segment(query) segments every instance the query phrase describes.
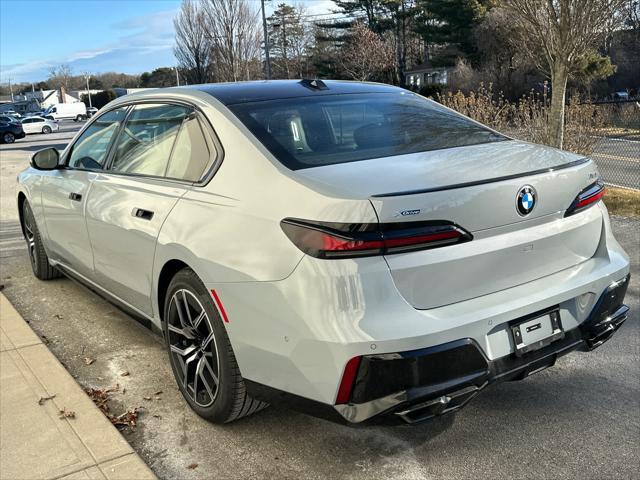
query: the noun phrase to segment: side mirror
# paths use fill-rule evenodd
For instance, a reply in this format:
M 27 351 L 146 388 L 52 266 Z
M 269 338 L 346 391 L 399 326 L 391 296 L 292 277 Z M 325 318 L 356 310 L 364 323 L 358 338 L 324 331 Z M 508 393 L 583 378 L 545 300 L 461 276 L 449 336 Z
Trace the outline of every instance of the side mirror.
M 59 167 L 59 153 L 57 149 L 53 148 L 46 148 L 35 153 L 32 157 L 31 162 L 31 166 L 36 169 L 41 170 L 53 170 Z

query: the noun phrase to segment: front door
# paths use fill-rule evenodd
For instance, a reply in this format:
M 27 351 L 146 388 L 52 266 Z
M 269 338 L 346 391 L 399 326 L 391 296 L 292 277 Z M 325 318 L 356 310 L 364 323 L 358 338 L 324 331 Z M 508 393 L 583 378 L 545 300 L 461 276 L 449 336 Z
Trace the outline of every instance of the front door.
M 42 191 L 42 203 L 51 256 L 52 260 L 60 262 L 64 265 L 89 278 L 93 278 L 93 255 L 84 215 L 88 195 L 93 181 L 106 162 L 108 150 L 115 133 L 124 117 L 126 109 L 118 109 L 104 114 L 89 126 L 67 150 L 63 158 L 64 168 L 53 171 L 49 175 L 43 176 Z

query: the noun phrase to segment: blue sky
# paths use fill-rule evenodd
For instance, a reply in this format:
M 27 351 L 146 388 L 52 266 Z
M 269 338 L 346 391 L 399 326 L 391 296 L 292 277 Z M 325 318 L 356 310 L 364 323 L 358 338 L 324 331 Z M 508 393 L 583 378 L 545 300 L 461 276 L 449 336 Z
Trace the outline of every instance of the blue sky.
M 71 65 L 74 75 L 86 71 L 94 73 L 113 71 L 128 73 L 139 73 L 163 66 L 171 66 L 176 64 L 172 49 L 174 42 L 173 20 L 180 6 L 180 0 L 0 0 L 0 83 L 5 83 L 10 79 L 12 83 L 46 80 L 50 67 L 64 63 Z M 330 0 L 307 0 L 302 2 L 307 8 L 307 14 L 325 13 L 335 6 Z M 267 14 L 281 0 L 270 1 Z

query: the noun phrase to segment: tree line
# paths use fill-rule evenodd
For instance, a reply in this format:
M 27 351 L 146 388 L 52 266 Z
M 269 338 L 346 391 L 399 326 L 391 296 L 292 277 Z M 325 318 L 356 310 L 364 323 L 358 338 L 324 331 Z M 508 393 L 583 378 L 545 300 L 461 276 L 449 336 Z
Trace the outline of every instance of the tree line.
M 174 86 L 177 82 L 190 84 L 274 78 L 329 78 L 379 81 L 419 90 L 424 95 L 435 95 L 442 89 L 471 91 L 485 84 L 513 101 L 535 89 L 550 98 L 552 144 L 561 146 L 563 113 L 567 89 L 589 96 L 603 96 L 615 90 L 640 88 L 640 2 L 636 0 L 333 0 L 335 7 L 329 14 L 311 14 L 303 4 L 277 3 L 265 19 L 266 39 L 263 30 L 261 2 L 250 0 L 184 0 L 174 21 L 177 68 L 164 67 L 138 75 L 107 73 L 91 75 L 88 87 L 95 89 Z M 84 75 L 74 75 L 68 66 L 62 65 L 51 70 L 48 80 L 34 85 L 35 89 L 64 87 L 68 90 L 86 88 Z M 416 67 L 447 68 L 447 85 L 434 84 L 408 85 L 407 73 Z M 270 69 L 266 64 L 265 51 L 269 49 Z M 31 90 L 31 84 L 13 88 Z
M 638 0 L 333 0 L 336 8 L 331 16 L 308 15 L 304 7 L 280 3 L 266 21 L 266 42 L 261 40 L 259 24 L 259 3 L 247 0 L 185 0 L 175 21 L 176 33 L 175 53 L 184 76 L 194 83 L 246 80 L 262 78 L 271 72 L 274 78 L 323 77 L 381 81 L 408 87 L 406 72 L 416 67 L 447 67 L 450 73 L 447 87 L 462 90 L 489 84 L 508 98 L 517 98 L 533 88 L 542 88 L 550 97 L 549 144 L 562 147 L 567 88 L 608 91 L 612 86 L 605 82 L 618 68 L 610 59 L 615 46 L 618 60 L 631 71 L 628 88 L 640 88 L 640 8 Z M 429 94 L 445 86 L 422 83 L 420 93 Z M 263 61 L 262 51 L 270 51 L 271 69 Z

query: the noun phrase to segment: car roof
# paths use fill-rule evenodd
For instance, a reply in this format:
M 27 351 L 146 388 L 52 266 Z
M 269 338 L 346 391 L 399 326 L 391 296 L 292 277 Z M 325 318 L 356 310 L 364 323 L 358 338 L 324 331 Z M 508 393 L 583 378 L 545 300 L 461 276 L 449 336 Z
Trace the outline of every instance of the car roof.
M 248 81 L 244 82 L 191 85 L 178 88 L 187 88 L 201 91 L 212 96 L 225 105 L 290 98 L 311 97 L 341 94 L 372 93 L 397 93 L 405 91 L 397 87 L 383 84 L 346 81 L 326 80 L 319 81 L 309 80 L 271 80 L 269 81 Z

